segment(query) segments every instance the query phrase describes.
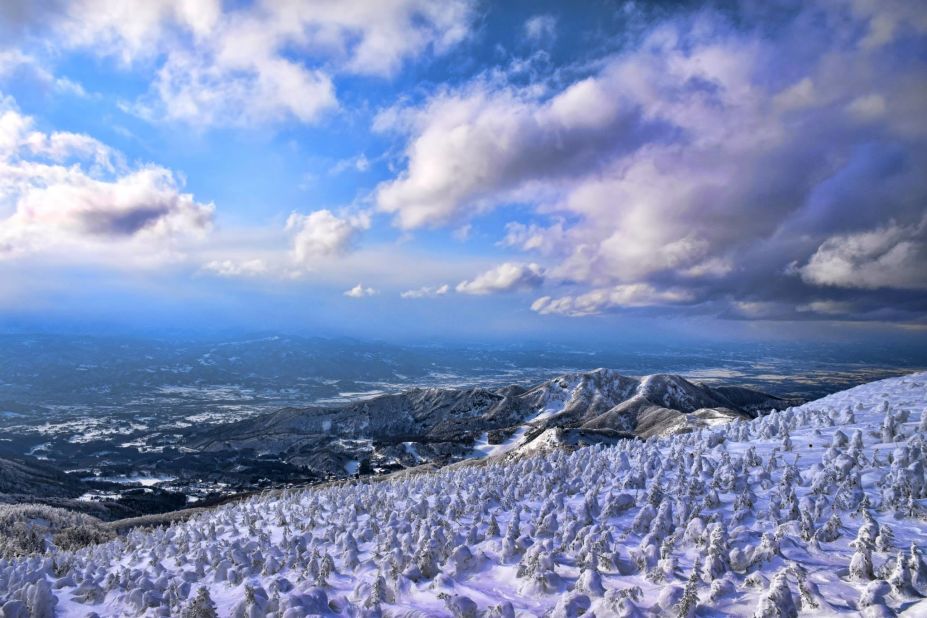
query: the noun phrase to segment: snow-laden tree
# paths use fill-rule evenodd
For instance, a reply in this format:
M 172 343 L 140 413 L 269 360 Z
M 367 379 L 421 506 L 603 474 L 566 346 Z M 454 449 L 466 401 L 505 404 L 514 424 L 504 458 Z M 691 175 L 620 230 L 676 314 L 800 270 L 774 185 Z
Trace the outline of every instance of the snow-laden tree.
M 604 595 L 606 590 L 602 581 L 601 574 L 593 563 L 583 567 L 578 578 L 574 589 L 587 594 L 593 597 L 599 597 Z
M 896 556 L 892 570 L 888 577 L 888 581 L 894 593 L 904 598 L 914 597 L 919 595 L 913 584 L 912 571 L 907 558 L 903 552 L 899 551 Z
M 216 607 L 206 587 L 199 588 L 195 597 L 183 611 L 182 618 L 218 618 L 216 611 Z
M 927 596 L 927 564 L 924 560 L 921 547 L 912 541 L 907 559 L 907 566 L 910 572 L 910 576 L 913 587 L 922 595 Z
M 858 543 L 849 563 L 849 576 L 851 580 L 862 582 L 870 581 L 874 578 L 872 557 L 871 552 L 871 546 L 867 543 Z
M 709 538 L 707 553 L 702 572 L 702 578 L 705 582 L 709 583 L 724 576 L 730 569 L 729 553 L 727 536 L 724 528 L 722 524 L 717 524 L 712 527 Z
M 763 532 L 760 543 L 753 551 L 751 563 L 755 566 L 764 564 L 771 561 L 780 554 L 780 549 L 779 542 L 772 533 Z
M 881 552 L 890 552 L 894 550 L 894 534 L 892 528 L 886 524 L 881 524 L 879 528 L 879 532 L 875 539 L 874 544 L 876 549 Z
M 892 591 L 891 587 L 885 580 L 876 580 L 869 583 L 862 592 L 857 603 L 858 608 L 864 611 L 864 615 L 873 616 L 883 615 L 890 616 L 894 615 L 888 607 L 888 598 Z
M 500 536 L 501 532 L 498 522 L 494 512 L 490 517 L 489 523 L 487 527 L 484 535 L 484 539 L 487 540 Z
M 55 614 L 55 608 L 58 603 L 58 599 L 52 590 L 51 586 L 46 579 L 39 579 L 33 583 L 28 585 L 25 590 L 25 604 L 29 611 L 30 618 L 53 618 Z
M 699 603 L 698 593 L 700 564 L 699 560 L 696 559 L 686 584 L 681 598 L 674 608 L 677 618 L 690 618 L 694 615 Z
M 798 610 L 790 588 L 788 584 L 786 571 L 782 570 L 775 575 L 770 584 L 768 591 L 761 597 L 753 618 L 797 618 Z
M 245 592 L 244 597 L 235 607 L 232 611 L 232 618 L 263 618 L 267 613 L 270 599 L 266 591 L 260 586 L 245 585 Z

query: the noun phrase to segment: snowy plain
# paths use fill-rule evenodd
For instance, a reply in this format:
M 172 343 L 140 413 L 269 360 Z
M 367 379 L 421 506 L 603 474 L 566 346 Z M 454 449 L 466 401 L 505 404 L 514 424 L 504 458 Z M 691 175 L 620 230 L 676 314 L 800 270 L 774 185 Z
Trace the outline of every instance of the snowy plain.
M 628 440 L 615 446 L 500 454 L 427 473 L 406 472 L 387 478 L 268 494 L 216 509 L 170 527 L 133 531 L 113 541 L 72 551 L 0 561 L 0 615 L 7 616 L 415 616 L 791 616 L 804 615 L 927 616 L 927 477 L 927 372 L 868 384 L 760 418 L 648 441 Z

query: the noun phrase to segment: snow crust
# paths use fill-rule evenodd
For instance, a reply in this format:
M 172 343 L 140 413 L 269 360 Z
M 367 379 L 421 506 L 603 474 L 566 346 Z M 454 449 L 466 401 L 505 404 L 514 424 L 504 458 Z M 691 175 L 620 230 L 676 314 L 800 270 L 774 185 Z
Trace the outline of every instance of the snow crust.
M 796 408 L 665 438 L 481 460 L 433 472 L 268 494 L 206 512 L 186 522 L 152 530 L 135 530 L 107 544 L 0 561 L 0 615 L 27 616 L 208 616 L 212 605 L 220 616 L 607 616 L 668 616 L 927 615 L 927 569 L 923 557 L 927 533 L 927 372 L 863 385 Z

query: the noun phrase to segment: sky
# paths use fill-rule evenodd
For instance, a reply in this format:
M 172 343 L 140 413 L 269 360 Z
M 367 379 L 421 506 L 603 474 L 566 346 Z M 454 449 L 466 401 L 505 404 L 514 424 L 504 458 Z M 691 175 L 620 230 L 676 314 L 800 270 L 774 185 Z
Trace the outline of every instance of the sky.
M 367 0 L 146 0 L 5 0 L 0 6 L 0 330 L 265 330 L 403 340 L 619 340 L 623 338 L 704 339 L 927 339 L 927 9 L 919 2 L 901 0 L 737 1 L 708 3 Z

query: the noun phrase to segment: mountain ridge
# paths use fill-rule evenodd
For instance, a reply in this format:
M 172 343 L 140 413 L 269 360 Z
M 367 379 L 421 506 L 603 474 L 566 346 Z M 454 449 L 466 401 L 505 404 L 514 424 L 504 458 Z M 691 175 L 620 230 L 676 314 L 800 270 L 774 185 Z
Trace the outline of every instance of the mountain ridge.
M 367 461 L 375 467 L 416 465 L 424 461 L 444 464 L 474 456 L 496 456 L 525 446 L 552 429 L 585 443 L 627 437 L 648 437 L 689 431 L 710 424 L 755 417 L 760 409 L 781 409 L 797 402 L 747 388 L 730 386 L 725 390 L 690 381 L 676 374 L 654 374 L 638 378 L 626 376 L 611 369 L 566 373 L 528 388 L 516 385 L 495 388 L 416 388 L 337 406 L 290 407 L 221 426 L 191 430 L 183 446 L 202 451 L 251 450 L 286 454 L 289 462 L 321 468 L 333 476 L 349 474 L 351 467 Z M 473 452 L 480 441 L 485 441 L 484 451 Z

